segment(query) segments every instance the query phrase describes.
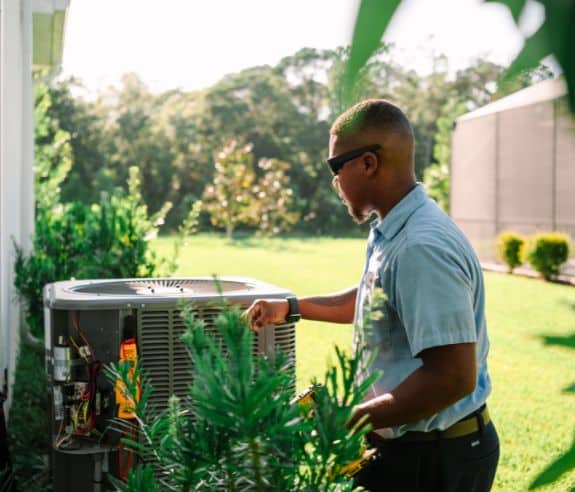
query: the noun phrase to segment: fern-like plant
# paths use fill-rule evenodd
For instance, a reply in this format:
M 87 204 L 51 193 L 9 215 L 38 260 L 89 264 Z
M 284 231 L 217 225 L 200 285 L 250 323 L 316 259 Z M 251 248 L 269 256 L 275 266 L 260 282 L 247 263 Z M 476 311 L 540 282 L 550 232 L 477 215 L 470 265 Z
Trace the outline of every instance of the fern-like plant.
M 187 399 L 172 396 L 167 410 L 158 414 L 147 403 L 152 390 L 140 368 L 130 373 L 128 363 L 107 368 L 109 377 L 123 382 L 132 401 L 140 434 L 140 440 L 124 440 L 140 454 L 142 462 L 132 469 L 125 483 L 112 479 L 117 489 L 126 492 L 164 490 L 189 491 L 195 490 L 258 491 L 352 491 L 353 481 L 345 475 L 344 467 L 361 456 L 364 435 L 369 429 L 360 423 L 350 428 L 349 423 L 354 406 L 360 403 L 376 375 L 357 386 L 355 378 L 361 355 L 351 358 L 336 348 L 338 365 L 329 369 L 316 395 L 317 405 L 312 411 L 306 412 L 292 402 L 293 373 L 292 364 L 282 353 L 256 359 L 252 356 L 253 335 L 239 309 L 224 307 L 216 322 L 218 334 L 217 338 L 204 331 L 203 322 L 195 317 L 193 309 L 188 306 L 182 310 L 188 328 L 183 338 L 191 356 L 193 376 Z M 114 429 L 130 432 L 131 422 L 116 420 Z M 139 377 L 142 395 L 137 403 L 134 399 Z

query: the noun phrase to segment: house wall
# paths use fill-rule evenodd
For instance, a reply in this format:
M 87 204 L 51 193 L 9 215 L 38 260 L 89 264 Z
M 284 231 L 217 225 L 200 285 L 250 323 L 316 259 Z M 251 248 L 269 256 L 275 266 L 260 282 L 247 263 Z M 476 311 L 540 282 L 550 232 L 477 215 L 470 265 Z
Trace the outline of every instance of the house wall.
M 32 67 L 31 10 L 30 0 L 1 0 L 0 25 L 0 382 L 4 382 L 4 369 L 8 370 L 10 387 L 12 382 L 18 353 L 20 329 L 20 311 L 13 286 L 14 280 L 14 240 L 26 249 L 29 245 L 33 222 L 33 120 Z M 9 392 L 8 407 L 11 400 L 11 392 Z

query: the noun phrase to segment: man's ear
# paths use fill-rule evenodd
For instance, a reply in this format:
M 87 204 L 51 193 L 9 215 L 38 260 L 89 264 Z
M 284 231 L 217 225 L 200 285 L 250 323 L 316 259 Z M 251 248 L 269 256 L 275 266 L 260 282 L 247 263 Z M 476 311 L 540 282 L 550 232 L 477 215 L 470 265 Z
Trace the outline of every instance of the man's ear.
M 376 171 L 378 166 L 378 162 L 377 158 L 374 153 L 369 152 L 364 155 L 363 160 L 363 164 L 365 169 L 368 176 L 372 176 Z

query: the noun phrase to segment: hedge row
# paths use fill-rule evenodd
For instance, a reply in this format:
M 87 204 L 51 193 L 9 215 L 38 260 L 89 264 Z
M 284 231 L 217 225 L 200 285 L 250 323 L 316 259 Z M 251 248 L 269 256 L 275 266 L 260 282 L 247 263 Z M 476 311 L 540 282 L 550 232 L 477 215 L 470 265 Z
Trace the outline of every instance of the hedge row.
M 552 280 L 558 277 L 561 265 L 569 259 L 571 239 L 566 233 L 554 232 L 538 233 L 530 237 L 526 237 L 511 231 L 504 231 L 497 237 L 497 248 L 500 259 L 507 264 L 511 273 L 517 267 L 528 262 L 534 269 L 540 273 L 545 280 Z

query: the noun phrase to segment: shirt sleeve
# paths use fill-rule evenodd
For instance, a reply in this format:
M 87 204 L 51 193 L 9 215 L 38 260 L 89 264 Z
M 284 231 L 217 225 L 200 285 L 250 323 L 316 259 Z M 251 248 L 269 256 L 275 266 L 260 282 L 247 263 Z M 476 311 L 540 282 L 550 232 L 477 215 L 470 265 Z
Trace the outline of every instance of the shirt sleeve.
M 405 329 L 411 352 L 414 357 L 423 350 L 431 347 L 461 343 L 477 342 L 473 304 L 473 292 L 472 281 L 466 273 L 460 262 L 453 254 L 437 246 L 421 244 L 414 244 L 406 248 L 398 258 L 395 288 L 395 301 L 397 313 Z

